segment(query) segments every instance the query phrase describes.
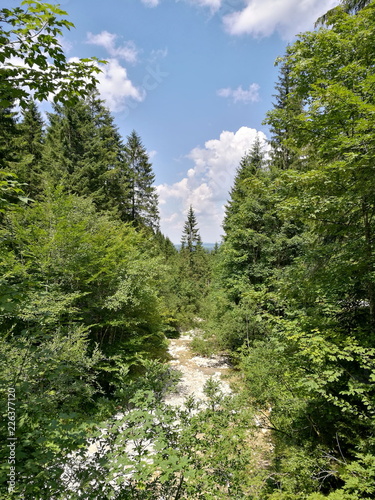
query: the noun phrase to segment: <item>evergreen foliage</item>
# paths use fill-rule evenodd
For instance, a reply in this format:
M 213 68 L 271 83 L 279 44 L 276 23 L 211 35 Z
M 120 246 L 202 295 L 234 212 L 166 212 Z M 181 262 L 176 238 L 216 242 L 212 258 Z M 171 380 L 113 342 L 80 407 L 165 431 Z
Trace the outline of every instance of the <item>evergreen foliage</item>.
M 59 83 L 79 70 L 86 77 L 92 70 L 67 66 L 56 37 L 69 22 L 58 18 L 65 13 L 52 6 L 27 0 L 28 13 L 22 9 L 0 9 L 0 25 L 11 24 L 11 31 L 0 30 L 4 41 L 0 63 L 13 55 L 13 36 L 24 36 L 21 56 L 33 63 L 24 69 L 2 68 L 0 127 L 0 354 L 1 441 L 8 442 L 8 393 L 15 390 L 17 486 L 11 495 L 7 483 L 9 449 L 0 449 L 0 498 L 119 498 L 206 498 L 270 500 L 366 500 L 374 497 L 375 459 L 375 277 L 374 114 L 375 2 L 345 2 L 325 18 L 330 27 L 302 34 L 282 58 L 275 105 L 265 118 L 272 135 L 268 156 L 258 137 L 239 165 L 225 213 L 223 242 L 210 255 L 204 250 L 194 210 L 190 206 L 182 235 L 180 252 L 158 229 L 159 219 L 152 164 L 139 136 L 134 130 L 124 143 L 109 113 L 90 84 L 81 92 L 82 80 L 62 89 Z M 213 347 L 228 350 L 241 373 L 242 396 L 225 398 L 212 380 L 206 385 L 207 404 L 187 400 L 185 408 L 176 409 L 163 404 L 163 395 L 178 382 L 178 375 L 166 365 L 166 337 L 210 312 L 207 334 L 212 342 L 200 342 L 207 355 Z M 55 89 L 58 99 L 46 129 L 36 106 L 25 89 L 41 84 L 36 99 Z M 253 457 L 255 418 L 272 435 L 273 450 L 261 461 Z M 55 59 L 48 84 L 42 74 L 49 51 L 43 34 L 51 36 Z M 89 439 L 102 439 L 91 458 L 86 455 Z M 15 97 L 21 98 L 22 116 L 18 122 L 12 104 Z M 41 30 L 36 38 L 29 35 L 35 27 Z
M 273 132 L 270 165 L 256 176 L 246 167 L 248 157 L 243 160 L 233 188 L 226 215 L 224 244 L 220 250 L 213 292 L 213 314 L 221 342 L 233 349 L 245 376 L 248 397 L 266 416 L 267 426 L 272 429 L 275 448 L 273 459 L 268 468 L 268 479 L 259 498 L 280 499 L 371 498 L 373 494 L 374 426 L 374 366 L 373 243 L 374 218 L 372 170 L 373 158 L 373 94 L 370 90 L 374 79 L 372 38 L 375 28 L 375 7 L 373 3 L 353 16 L 336 9 L 330 28 L 302 34 L 294 45 L 290 46 L 282 63 L 278 86 L 279 98 L 266 120 Z
M 184 323 L 190 323 L 195 316 L 199 316 L 202 309 L 202 301 L 207 295 L 210 276 L 209 256 L 203 247 L 196 217 L 192 206 L 190 206 L 183 229 L 181 240 L 181 244 L 176 272 L 176 291 L 179 299 L 178 308 L 181 315 L 184 316 Z
M 341 0 L 340 5 L 337 6 L 331 9 L 316 21 L 316 25 L 322 25 L 326 24 L 329 25 L 332 21 L 337 13 L 342 12 L 353 14 L 357 13 L 371 3 L 371 0 Z
M 273 169 L 278 169 L 285 170 L 296 163 L 299 158 L 299 152 L 295 142 L 295 138 L 293 134 L 294 124 L 295 117 L 302 111 L 302 103 L 300 98 L 293 93 L 291 74 L 291 70 L 286 61 L 281 60 L 280 72 L 276 86 L 277 94 L 273 97 L 277 98 L 272 111 L 268 112 L 264 123 L 269 125 L 271 136 L 270 144 L 271 148 L 270 156 L 272 161 L 269 163 Z
M 83 196 L 90 196 L 99 210 L 116 210 L 123 220 L 129 220 L 126 207 L 128 194 L 129 170 L 125 164 L 122 141 L 109 112 L 95 94 L 85 101 L 81 101 L 74 106 L 55 106 L 55 113 L 49 115 L 50 124 L 47 130 L 46 141 L 43 158 L 44 168 L 49 174 L 53 184 L 63 186 L 67 191 Z
M 186 221 L 184 225 L 181 241 L 181 250 L 189 252 L 189 253 L 196 252 L 202 249 L 202 243 L 198 228 L 196 219 L 195 214 L 191 205 L 190 206 Z
M 158 199 L 155 187 L 153 185 L 155 178 L 149 158 L 146 150 L 142 143 L 140 136 L 133 130 L 131 134 L 127 137 L 127 141 L 125 145 L 125 158 L 130 170 L 129 174 L 130 192 L 130 209 L 129 218 L 136 224 L 142 224 L 156 231 L 159 226 Z
M 9 171 L 11 163 L 17 159 L 15 145 L 16 138 L 17 134 L 16 127 L 16 114 L 13 110 L 13 105 L 8 107 L 4 107 L 0 109 L 0 169 Z
M 30 100 L 22 111 L 22 120 L 18 125 L 17 135 L 15 137 L 16 142 L 13 146 L 13 149 L 17 155 L 17 159 L 8 166 L 17 176 L 19 180 L 23 185 L 26 193 L 31 199 L 35 199 L 43 193 L 42 157 L 44 144 L 44 123 L 40 113 L 34 101 Z

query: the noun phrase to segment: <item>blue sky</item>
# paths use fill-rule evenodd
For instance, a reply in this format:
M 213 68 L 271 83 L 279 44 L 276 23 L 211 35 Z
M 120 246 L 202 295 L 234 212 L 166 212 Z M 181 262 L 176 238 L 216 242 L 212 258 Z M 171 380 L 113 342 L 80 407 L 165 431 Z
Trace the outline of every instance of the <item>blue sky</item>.
M 220 241 L 221 225 L 225 205 L 238 163 L 243 155 L 250 147 L 257 133 L 266 140 L 267 130 L 262 124 L 266 111 L 271 109 L 277 73 L 274 63 L 276 57 L 283 55 L 287 43 L 293 42 L 298 32 L 312 28 L 317 17 L 338 3 L 338 0 L 105 0 L 62 0 L 60 4 L 68 13 L 76 28 L 66 33 L 62 42 L 69 58 L 95 56 L 108 60 L 100 79 L 99 91 L 113 113 L 117 125 L 124 138 L 134 129 L 139 133 L 152 160 L 159 195 L 162 231 L 177 244 L 180 240 L 183 225 L 190 203 L 195 210 L 202 238 L 206 242 Z M 12 0 L 6 0 L 7 7 L 19 3 Z

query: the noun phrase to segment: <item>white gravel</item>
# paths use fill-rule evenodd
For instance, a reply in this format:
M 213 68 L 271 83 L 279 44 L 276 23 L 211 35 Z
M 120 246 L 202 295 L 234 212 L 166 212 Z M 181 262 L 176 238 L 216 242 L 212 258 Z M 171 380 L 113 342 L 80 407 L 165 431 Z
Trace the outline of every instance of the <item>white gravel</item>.
M 211 378 L 220 382 L 220 387 L 223 393 L 230 394 L 231 390 L 228 382 L 222 379 L 222 375 L 228 372 L 229 366 L 228 359 L 224 356 L 212 355 L 211 357 L 193 356 L 190 352 L 190 343 L 193 338 L 194 331 L 190 331 L 176 339 L 171 340 L 168 351 L 172 358 L 170 364 L 182 373 L 182 378 L 175 394 L 168 395 L 165 400 L 167 404 L 174 406 L 183 406 L 186 396 L 194 396 L 196 400 L 205 400 L 206 396 L 204 394 L 203 389 L 207 381 Z
M 194 396 L 196 401 L 203 401 L 207 399 L 203 391 L 206 382 L 211 378 L 220 382 L 220 389 L 225 394 L 229 394 L 232 392 L 228 382 L 222 379 L 222 376 L 228 373 L 230 366 L 225 356 L 213 355 L 210 357 L 194 356 L 190 349 L 190 343 L 197 331 L 190 331 L 176 339 L 171 340 L 168 351 L 171 357 L 170 364 L 182 373 L 182 377 L 177 389 L 176 393 L 168 395 L 165 399 L 166 403 L 172 406 L 179 407 L 183 407 L 187 396 Z M 64 486 L 67 490 L 74 491 L 78 491 L 80 483 L 73 479 L 75 471 L 81 468 L 85 469 L 98 459 L 98 454 L 104 453 L 108 448 L 105 437 L 107 430 L 103 429 L 101 438 L 89 442 L 84 458 L 78 459 L 73 451 L 71 455 L 72 460 L 71 464 L 67 464 L 62 478 Z M 114 479 L 111 483 L 114 490 L 118 489 L 117 483 Z M 128 452 L 132 452 L 131 442 L 129 445 Z M 123 415 L 119 413 L 116 418 L 120 419 Z M 147 448 L 152 451 L 152 444 Z

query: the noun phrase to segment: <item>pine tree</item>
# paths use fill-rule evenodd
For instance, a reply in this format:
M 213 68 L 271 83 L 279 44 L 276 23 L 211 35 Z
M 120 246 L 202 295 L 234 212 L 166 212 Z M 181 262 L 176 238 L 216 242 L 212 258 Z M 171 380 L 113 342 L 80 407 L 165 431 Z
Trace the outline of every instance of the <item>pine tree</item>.
M 264 171 L 266 164 L 265 154 L 258 135 L 256 137 L 251 149 L 243 157 L 237 170 L 233 186 L 230 193 L 230 200 L 226 208 L 226 212 L 223 227 L 226 232 L 231 229 L 229 227 L 231 223 L 230 221 L 231 217 L 240 212 L 243 205 L 249 193 L 249 185 L 251 178 L 256 177 Z
M 17 161 L 18 155 L 16 151 L 15 138 L 17 136 L 16 119 L 16 114 L 11 106 L 6 108 L 0 108 L 0 170 L 12 170 L 11 166 L 11 162 Z
M 341 10 L 349 14 L 357 14 L 361 10 L 371 3 L 371 0 L 341 0 L 340 5 L 334 7 L 326 12 L 323 16 L 319 17 L 315 24 L 317 26 L 327 24 L 331 24 L 332 19 L 333 19 L 335 14 Z
M 270 126 L 271 138 L 270 142 L 271 148 L 271 160 L 272 168 L 276 169 L 286 170 L 297 161 L 298 157 L 294 134 L 293 120 L 302 110 L 301 100 L 293 94 L 293 89 L 290 74 L 290 68 L 287 62 L 283 61 L 281 65 L 278 83 L 274 86 L 277 92 L 274 96 L 276 99 L 273 110 L 267 113 L 264 123 Z
M 92 198 L 98 210 L 115 210 L 123 221 L 131 220 L 129 213 L 130 209 L 130 199 L 129 189 L 131 178 L 131 173 L 126 161 L 122 140 L 109 111 L 94 92 L 86 101 L 80 101 L 74 108 L 66 106 L 55 106 L 55 113 L 49 115 L 50 123 L 47 133 L 44 161 L 45 167 L 49 172 L 54 184 L 62 185 L 68 192 Z
M 230 195 L 230 200 L 227 205 L 223 225 L 225 233 L 223 248 L 224 248 L 225 260 L 222 267 L 224 279 L 231 281 L 233 299 L 238 303 L 244 286 L 261 285 L 264 281 L 267 271 L 267 262 L 272 244 L 271 239 L 277 227 L 277 222 L 275 218 L 268 188 L 270 181 L 270 172 L 265 169 L 266 163 L 265 154 L 257 137 L 251 149 L 241 160 Z
M 169 237 L 165 236 L 160 230 L 157 230 L 155 234 L 155 240 L 158 247 L 161 253 L 167 260 L 171 257 L 176 255 L 177 254 L 177 250 L 175 246 L 169 238 Z
M 19 161 L 13 165 L 13 170 L 17 175 L 21 183 L 25 184 L 24 190 L 32 199 L 36 199 L 43 191 L 42 161 L 44 142 L 44 122 L 36 104 L 32 99 L 27 103 L 27 107 L 22 112 L 22 120 L 18 127 L 18 132 L 17 143 L 19 154 Z
M 191 253 L 203 248 L 201 238 L 199 232 L 195 215 L 195 214 L 191 204 L 188 213 L 186 223 L 185 221 L 181 242 L 181 250 L 185 250 Z
M 218 254 L 220 250 L 220 246 L 218 242 L 215 242 L 214 247 L 211 252 L 211 255 L 216 255 Z
M 131 134 L 127 137 L 127 142 L 125 146 L 125 158 L 130 170 L 130 219 L 137 224 L 141 224 L 151 228 L 155 232 L 159 226 L 158 199 L 154 185 L 155 176 L 146 150 L 142 143 L 140 136 L 133 130 Z
M 203 299 L 207 294 L 210 275 L 210 268 L 207 254 L 203 247 L 202 242 L 193 208 L 190 206 L 184 226 L 181 241 L 181 247 L 178 258 L 178 274 L 177 295 L 179 299 L 181 312 L 191 319 L 191 315 L 195 315 L 199 314 L 203 304 Z
M 54 113 L 48 114 L 50 124 L 47 129 L 46 140 L 43 158 L 44 167 L 46 171 L 50 176 L 54 184 L 62 185 L 67 190 L 75 190 L 73 174 L 83 160 L 89 140 L 95 135 L 95 127 L 88 107 L 82 99 L 74 107 L 70 106 L 54 105 Z
M 92 134 L 87 140 L 84 154 L 75 169 L 72 178 L 73 192 L 91 197 L 99 210 L 116 210 L 122 220 L 128 221 L 130 170 L 126 163 L 122 139 L 110 113 L 95 93 L 86 102 L 94 129 Z

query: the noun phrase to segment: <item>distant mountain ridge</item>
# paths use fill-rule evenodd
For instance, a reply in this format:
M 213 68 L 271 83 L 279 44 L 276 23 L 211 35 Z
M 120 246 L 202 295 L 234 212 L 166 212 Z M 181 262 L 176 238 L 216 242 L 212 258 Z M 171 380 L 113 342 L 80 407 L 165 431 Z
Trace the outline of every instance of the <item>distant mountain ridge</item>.
M 205 250 L 212 251 L 214 248 L 216 243 L 202 243 L 203 246 Z M 181 244 L 174 244 L 175 248 L 179 251 L 181 247 Z

